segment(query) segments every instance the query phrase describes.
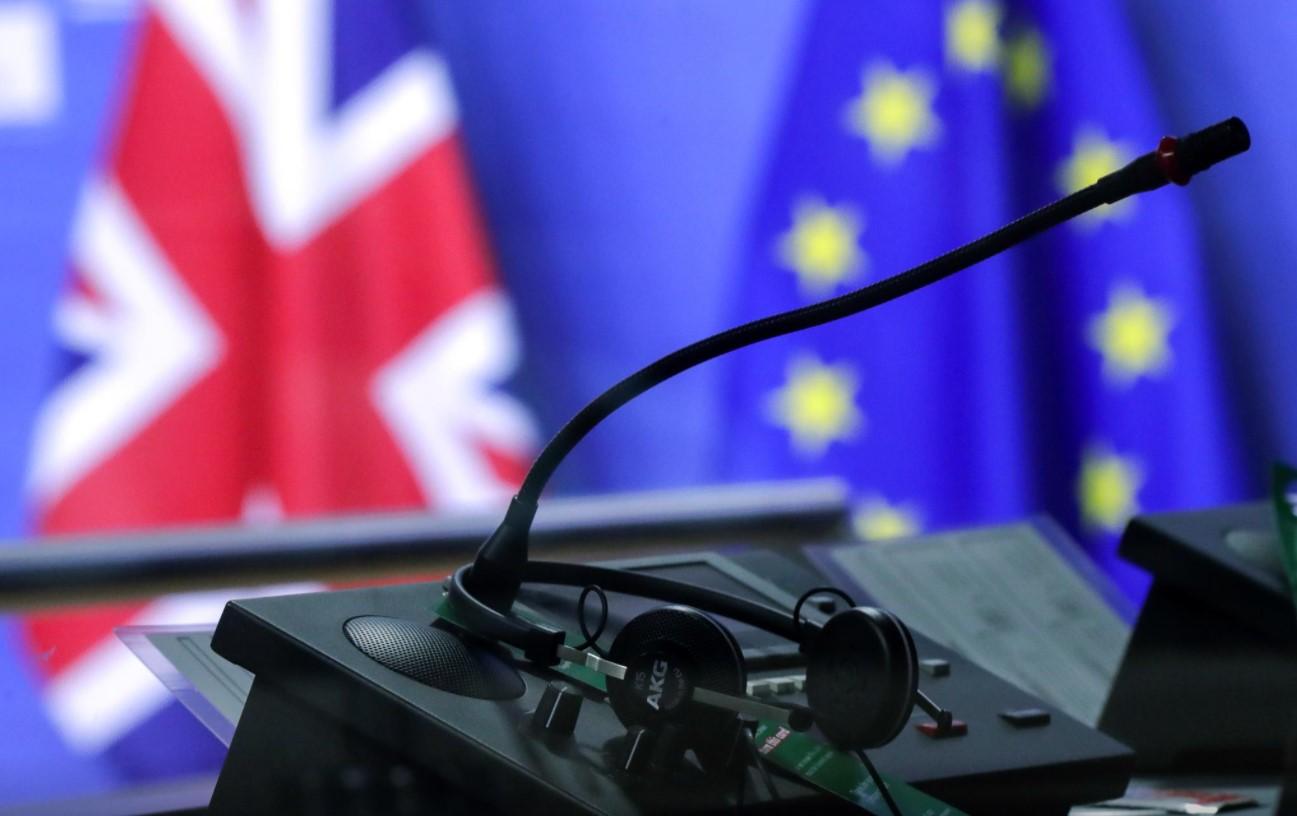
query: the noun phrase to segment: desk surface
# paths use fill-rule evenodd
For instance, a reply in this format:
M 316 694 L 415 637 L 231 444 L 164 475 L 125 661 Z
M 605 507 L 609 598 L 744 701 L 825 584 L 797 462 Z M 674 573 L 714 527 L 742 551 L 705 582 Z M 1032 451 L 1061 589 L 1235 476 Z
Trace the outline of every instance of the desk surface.
M 215 777 L 205 776 L 180 780 L 143 788 L 115 792 L 108 795 L 0 808 L 0 816 L 182 816 L 198 816 L 205 812 L 205 806 L 215 783 Z M 1257 816 L 1275 814 L 1279 788 L 1272 778 L 1241 779 L 1236 777 L 1205 778 L 1201 777 L 1177 778 L 1137 778 L 1135 785 L 1149 787 L 1169 787 L 1238 793 L 1254 797 L 1260 803 L 1255 807 L 1230 811 L 1231 816 Z
M 1186 777 L 1138 777 L 1132 780 L 1131 788 L 1146 788 L 1175 789 L 1239 794 L 1253 798 L 1258 802 L 1257 806 L 1227 811 L 1232 816 L 1257 816 L 1275 814 L 1279 796 L 1279 788 L 1274 777 L 1259 777 L 1255 778 L 1190 776 Z M 1076 808 L 1071 812 L 1076 816 L 1084 816 L 1087 808 Z

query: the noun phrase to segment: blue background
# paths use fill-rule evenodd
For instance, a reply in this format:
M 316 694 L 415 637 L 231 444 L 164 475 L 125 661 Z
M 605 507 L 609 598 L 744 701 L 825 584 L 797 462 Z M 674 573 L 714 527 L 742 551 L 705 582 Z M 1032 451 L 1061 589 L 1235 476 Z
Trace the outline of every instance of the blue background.
M 675 345 L 722 326 L 732 310 L 737 260 L 809 6 L 798 0 L 763 1 L 760 14 L 742 13 L 739 0 L 701 4 L 677 0 L 617 8 L 594 0 L 537 5 L 485 0 L 470 4 L 426 3 L 427 17 L 452 69 L 473 171 L 506 285 L 531 296 L 517 304 L 527 351 L 518 386 L 549 430 L 611 381 Z M 1194 5 L 1146 1 L 1126 4 L 1167 122 L 1179 133 L 1234 113 L 1248 121 L 1255 137 L 1251 154 L 1224 173 L 1204 176 L 1189 189 L 1211 265 L 1219 332 L 1229 356 L 1230 385 L 1255 437 L 1249 447 L 1275 457 L 1297 455 L 1297 427 L 1286 420 L 1285 407 L 1297 400 L 1297 378 L 1285 377 L 1297 305 L 1297 196 L 1296 113 L 1282 84 L 1296 69 L 1297 19 L 1283 2 Z M 64 271 L 69 223 L 79 183 L 101 147 L 131 29 L 129 15 L 85 20 L 60 3 L 64 108 L 54 123 L 37 127 L 0 127 L 0 253 L 6 271 L 0 309 L 0 358 L 6 387 L 0 400 L 0 531 L 19 535 L 26 524 L 21 488 L 33 414 L 51 377 L 50 306 Z M 688 374 L 597 430 L 559 475 L 557 485 L 568 492 L 689 484 L 708 480 L 719 462 L 712 431 L 721 419 L 715 370 Z M 665 404 L 689 407 L 663 418 Z
M 732 314 L 738 261 L 810 4 L 796 0 L 686 2 L 675 0 L 636 5 L 587 0 L 539 4 L 478 0 L 472 3 L 424 3 L 425 15 L 451 65 L 473 170 L 506 286 L 529 295 L 517 303 L 527 356 L 516 386 L 550 431 L 605 385 L 676 345 L 721 327 Z M 1254 151 L 1225 172 L 1206 176 L 1189 188 L 1218 306 L 1214 328 L 1227 355 L 1228 385 L 1251 433 L 1249 466 L 1258 472 L 1270 458 L 1297 458 L 1297 425 L 1287 417 L 1297 393 L 1287 354 L 1297 346 L 1297 235 L 1297 116 L 1287 84 L 1297 71 L 1297 19 L 1288 3 L 1211 4 L 1147 0 L 1121 5 L 1133 23 L 1165 121 L 1179 133 L 1236 113 L 1250 123 Z M 54 122 L 34 127 L 0 127 L 0 371 L 0 534 L 21 535 L 27 528 L 22 486 L 33 414 L 53 373 L 48 315 L 65 268 L 69 224 L 79 183 L 102 147 L 105 121 L 120 88 L 119 70 L 131 36 L 130 14 L 86 18 L 87 2 L 51 2 L 59 17 L 64 106 Z M 712 480 L 721 459 L 714 430 L 725 420 L 715 370 L 692 372 L 613 419 L 582 446 L 555 481 L 566 492 L 686 485 Z M 0 729 L 23 738 L 23 751 L 4 758 L 0 797 L 38 796 L 102 783 L 89 768 L 49 774 L 57 743 L 37 716 L 27 681 L 11 661 L 0 662 Z M 2 627 L 0 654 L 8 654 L 9 628 Z

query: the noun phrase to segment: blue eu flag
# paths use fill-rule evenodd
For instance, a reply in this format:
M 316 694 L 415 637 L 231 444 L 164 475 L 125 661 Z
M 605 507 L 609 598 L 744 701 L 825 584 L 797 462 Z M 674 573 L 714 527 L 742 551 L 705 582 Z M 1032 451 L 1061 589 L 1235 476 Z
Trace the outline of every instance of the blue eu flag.
M 1134 512 L 1215 504 L 1247 489 L 1212 332 L 1204 272 L 1187 199 L 1174 188 L 1107 206 L 939 285 L 859 317 L 776 341 L 734 358 L 728 471 L 733 478 L 845 474 L 858 492 L 857 531 L 867 538 L 1049 513 L 1073 529 L 1133 596 L 1143 592 L 1143 578 L 1114 558 L 1116 536 Z M 1097 179 L 1153 147 L 1161 133 L 1151 92 L 1118 4 L 971 0 L 935 3 L 824 1 L 811 14 L 744 250 L 743 320 L 829 297 L 901 271 Z

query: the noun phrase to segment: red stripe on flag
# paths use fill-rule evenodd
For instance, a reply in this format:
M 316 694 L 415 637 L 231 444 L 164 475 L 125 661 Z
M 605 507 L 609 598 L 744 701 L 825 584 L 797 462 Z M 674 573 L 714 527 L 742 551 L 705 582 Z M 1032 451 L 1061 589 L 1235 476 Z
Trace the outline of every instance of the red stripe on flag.
M 343 508 L 394 507 L 436 504 L 437 496 L 422 496 L 405 458 L 375 406 L 372 389 L 376 372 L 447 311 L 491 284 L 489 255 L 464 173 L 457 138 L 441 142 L 342 217 L 296 255 L 279 259 L 273 274 L 275 291 L 268 351 L 273 357 L 274 380 L 266 385 L 274 397 L 271 437 L 274 480 L 286 510 L 292 513 L 315 513 Z
M 257 277 L 254 260 L 265 252 L 247 205 L 235 140 L 223 114 L 203 79 L 161 24 L 151 18 L 145 25 L 132 86 L 113 154 L 112 171 L 139 219 L 183 285 L 227 336 L 241 332 Z M 40 527 L 45 532 L 142 528 L 159 525 L 232 518 L 240 512 L 246 485 L 258 466 L 245 432 L 259 427 L 247 375 L 236 370 L 228 356 L 212 371 L 42 512 Z

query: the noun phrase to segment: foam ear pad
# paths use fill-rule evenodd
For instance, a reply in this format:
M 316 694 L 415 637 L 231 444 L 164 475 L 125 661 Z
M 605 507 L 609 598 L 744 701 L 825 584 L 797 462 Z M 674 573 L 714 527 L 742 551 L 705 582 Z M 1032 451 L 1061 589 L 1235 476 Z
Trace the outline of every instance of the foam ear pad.
M 911 635 L 900 619 L 886 611 L 869 607 L 856 607 L 835 614 L 807 646 L 806 694 L 817 725 L 829 740 L 841 749 L 867 749 L 884 745 L 896 737 L 909 719 L 915 702 L 918 682 L 917 656 Z
M 636 616 L 621 629 L 610 648 L 608 658 L 627 667 L 625 680 L 607 679 L 610 706 L 624 725 L 655 727 L 672 721 L 687 729 L 689 745 L 706 768 L 720 762 L 718 742 L 735 718 L 735 713 L 714 707 L 690 702 L 691 689 L 699 687 L 726 694 L 741 695 L 746 691 L 746 674 L 740 647 L 729 631 L 704 612 L 685 606 L 664 606 Z

